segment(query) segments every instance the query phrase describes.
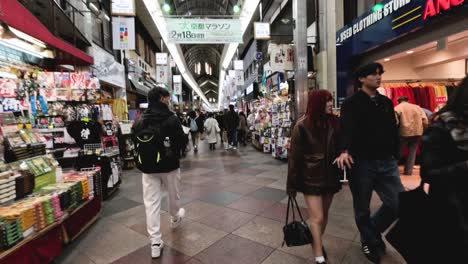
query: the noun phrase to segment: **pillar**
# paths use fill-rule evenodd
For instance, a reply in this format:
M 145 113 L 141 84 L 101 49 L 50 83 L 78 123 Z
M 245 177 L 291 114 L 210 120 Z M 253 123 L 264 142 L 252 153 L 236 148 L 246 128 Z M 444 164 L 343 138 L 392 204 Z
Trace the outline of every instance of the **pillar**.
M 294 62 L 296 71 L 295 76 L 295 111 L 296 117 L 298 117 L 305 113 L 307 103 L 308 91 L 308 81 L 307 76 L 308 72 L 307 65 L 308 60 L 307 55 L 307 1 L 301 0 L 293 0 L 293 8 L 294 30 L 295 56 Z

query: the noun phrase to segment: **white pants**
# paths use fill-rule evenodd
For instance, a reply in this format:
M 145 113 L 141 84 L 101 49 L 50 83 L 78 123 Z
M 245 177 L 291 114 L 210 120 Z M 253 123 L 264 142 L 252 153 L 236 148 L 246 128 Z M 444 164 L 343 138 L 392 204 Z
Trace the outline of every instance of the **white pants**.
M 166 186 L 168 194 L 169 212 L 171 216 L 176 217 L 179 210 L 179 202 L 180 198 L 179 193 L 180 169 L 178 169 L 168 173 L 161 173 L 147 174 L 143 173 L 142 179 L 143 189 L 143 197 L 146 213 L 147 230 L 152 244 L 161 244 L 160 219 L 160 211 L 162 195 L 162 183 Z

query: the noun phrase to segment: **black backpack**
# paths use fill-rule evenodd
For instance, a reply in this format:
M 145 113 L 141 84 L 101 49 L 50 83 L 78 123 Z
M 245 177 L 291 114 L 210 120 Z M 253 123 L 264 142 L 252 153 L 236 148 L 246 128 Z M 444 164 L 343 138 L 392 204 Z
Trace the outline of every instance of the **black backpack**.
M 138 131 L 134 131 L 135 153 L 134 157 L 136 162 L 136 167 L 144 173 L 149 173 L 168 172 L 176 159 L 173 149 L 173 142 L 171 142 L 170 138 L 163 135 L 161 127 L 162 127 L 164 122 L 161 122 L 156 124 L 152 124 L 148 127 Z

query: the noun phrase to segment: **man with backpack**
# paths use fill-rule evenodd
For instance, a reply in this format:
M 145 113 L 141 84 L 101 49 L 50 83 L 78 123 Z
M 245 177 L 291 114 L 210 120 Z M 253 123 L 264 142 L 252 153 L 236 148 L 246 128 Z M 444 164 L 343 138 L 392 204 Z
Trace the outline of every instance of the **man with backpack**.
M 170 99 L 170 95 L 168 91 L 163 88 L 156 87 L 152 89 L 148 94 L 148 108 L 135 122 L 132 129 L 135 145 L 135 158 L 138 169 L 143 172 L 142 182 L 143 186 L 143 196 L 146 213 L 147 229 L 150 236 L 151 244 L 151 254 L 154 259 L 160 257 L 163 246 L 162 236 L 160 230 L 160 214 L 162 187 L 163 183 L 167 188 L 169 205 L 169 212 L 171 216 L 171 228 L 177 228 L 180 224 L 185 215 L 185 210 L 179 207 L 178 201 L 179 197 L 180 163 L 180 150 L 186 145 L 186 141 L 182 127 L 176 115 L 168 109 Z

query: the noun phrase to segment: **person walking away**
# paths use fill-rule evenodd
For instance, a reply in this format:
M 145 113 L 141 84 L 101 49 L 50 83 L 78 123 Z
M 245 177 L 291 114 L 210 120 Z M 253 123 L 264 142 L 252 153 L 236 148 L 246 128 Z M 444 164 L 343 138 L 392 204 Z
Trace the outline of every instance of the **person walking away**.
M 150 236 L 151 248 L 151 254 L 153 258 L 159 258 L 164 245 L 160 229 L 160 211 L 162 196 L 162 185 L 166 186 L 168 194 L 169 212 L 171 216 L 170 224 L 172 228 L 177 228 L 180 224 L 185 215 L 185 209 L 179 206 L 180 154 L 180 150 L 186 142 L 184 142 L 184 134 L 180 123 L 176 115 L 169 110 L 168 106 L 170 98 L 170 94 L 167 90 L 158 87 L 151 90 L 148 94 L 148 109 L 137 119 L 132 128 L 132 132 L 134 136 L 135 147 L 135 158 L 137 162 L 137 167 L 142 173 L 143 197 L 146 214 L 147 230 Z
M 418 145 L 425 128 L 427 128 L 428 124 L 428 119 L 426 115 L 422 109 L 418 105 L 412 104 L 408 102 L 408 97 L 402 96 L 396 100 L 398 100 L 399 105 L 395 107 L 395 112 L 397 116 L 397 124 L 399 125 L 400 143 L 400 150 L 407 146 L 409 150 L 404 170 L 404 175 L 412 175 L 413 169 L 415 162 Z
M 199 109 L 196 110 L 197 117 L 196 122 L 197 120 L 197 125 L 199 129 L 199 138 L 200 140 L 204 140 L 205 138 L 204 124 L 206 119 L 204 113 Z
M 244 113 L 240 111 L 239 116 L 239 123 L 238 130 L 239 142 L 244 146 L 246 146 L 246 141 L 247 123 L 247 119 Z
M 232 149 L 236 150 L 237 148 L 237 140 L 236 136 L 237 132 L 237 128 L 239 124 L 239 118 L 238 114 L 234 111 L 234 105 L 229 105 L 229 111 L 224 115 L 226 130 L 227 128 L 228 138 L 228 145 L 227 149 Z
M 206 138 L 210 146 L 210 150 L 215 150 L 218 136 L 220 129 L 217 121 L 213 117 L 213 113 L 208 113 L 208 118 L 205 122 L 204 126 L 207 138 Z
M 397 160 L 399 156 L 399 136 L 393 104 L 391 100 L 375 91 L 380 86 L 382 76 L 384 72 L 382 64 L 376 63 L 370 63 L 357 69 L 355 76 L 359 91 L 345 101 L 341 109 L 341 128 L 342 134 L 340 154 L 335 162 L 340 169 L 350 169 L 349 183 L 353 198 L 355 220 L 361 236 L 362 251 L 369 260 L 375 263 L 379 263 L 381 258 L 385 253 L 386 247 L 381 235 L 396 219 L 398 214 L 398 194 L 404 190 L 400 179 Z M 371 217 L 370 213 L 370 203 L 373 190 L 377 193 L 383 204 Z
M 445 107 L 435 114 L 429 128 L 422 137 L 421 156 L 421 177 L 423 182 L 429 184 L 428 197 L 433 207 L 433 217 L 434 229 L 429 232 L 428 237 L 435 245 L 435 250 L 427 252 L 435 263 L 464 263 L 468 258 L 468 172 L 468 77 L 465 77 L 449 99 Z
M 220 130 L 219 134 L 220 136 L 221 141 L 221 145 L 224 145 L 223 132 L 224 130 L 225 132 L 224 124 L 224 120 L 223 113 L 221 112 L 217 114 L 215 119 L 218 123 Z
M 198 151 L 199 134 L 200 128 L 198 118 L 195 111 L 191 111 L 189 114 L 190 130 L 192 141 L 193 147 L 194 149 L 194 153 L 197 153 Z
M 288 195 L 295 197 L 297 192 L 303 192 L 310 218 L 309 223 L 313 239 L 312 247 L 316 263 L 326 263 L 326 254 L 323 248 L 322 237 L 325 231 L 328 220 L 329 209 L 333 199 L 334 194 L 341 189 L 340 177 L 336 168 L 332 163 L 336 156 L 339 127 L 339 120 L 332 112 L 333 102 L 331 93 L 325 90 L 318 90 L 310 93 L 309 96 L 306 114 L 298 120 L 292 132 L 291 145 L 288 160 L 288 166 L 287 189 Z

